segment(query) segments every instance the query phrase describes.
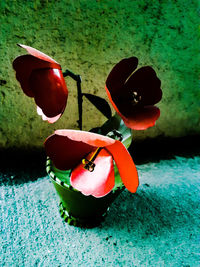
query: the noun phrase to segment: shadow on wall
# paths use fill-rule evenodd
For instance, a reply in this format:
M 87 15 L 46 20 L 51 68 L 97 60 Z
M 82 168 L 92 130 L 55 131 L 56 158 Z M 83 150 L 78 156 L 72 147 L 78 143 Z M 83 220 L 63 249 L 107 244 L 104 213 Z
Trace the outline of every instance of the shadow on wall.
M 131 145 L 129 149 L 130 154 L 132 155 L 133 159 L 136 164 L 143 164 L 149 162 L 157 162 L 162 159 L 171 159 L 175 157 L 176 156 L 191 157 L 196 155 L 200 155 L 200 136 L 198 135 L 193 135 L 195 136 L 190 136 L 175 138 L 166 138 L 160 137 L 153 139 L 147 139 L 142 141 L 134 142 Z

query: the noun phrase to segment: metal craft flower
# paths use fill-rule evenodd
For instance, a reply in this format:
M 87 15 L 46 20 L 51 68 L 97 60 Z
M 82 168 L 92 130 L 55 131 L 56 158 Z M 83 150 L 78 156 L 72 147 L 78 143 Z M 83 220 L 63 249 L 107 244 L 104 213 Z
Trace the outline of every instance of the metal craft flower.
M 24 93 L 28 96 L 34 98 L 37 105 L 37 111 L 39 115 L 41 115 L 43 120 L 48 120 L 48 122 L 53 123 L 58 120 L 64 111 L 67 102 L 68 94 L 68 90 L 62 73 L 61 66 L 53 59 L 41 52 L 31 47 L 24 45 L 18 45 L 23 48 L 26 49 L 29 55 L 23 55 L 16 58 L 13 62 L 13 67 L 16 72 L 16 77 L 19 82 Z
M 137 171 L 134 163 L 130 155 L 124 145 L 120 141 L 109 138 L 109 137 L 89 132 L 74 130 L 57 130 L 54 134 L 48 137 L 45 142 L 45 149 L 47 154 L 58 169 L 64 170 L 68 170 L 72 169 L 71 178 L 70 176 L 71 185 L 76 189 L 80 191 L 85 195 L 92 195 L 96 197 L 103 197 L 111 191 L 115 184 L 114 166 L 113 161 L 114 160 L 118 169 L 122 181 L 127 189 L 131 192 L 136 192 L 139 183 Z
M 121 60 L 118 64 L 117 63 L 111 71 L 106 81 L 106 90 L 109 98 L 114 108 L 124 121 L 127 127 L 137 130 L 144 130 L 154 125 L 156 121 L 160 116 L 160 112 L 159 108 L 153 106 L 160 101 L 162 97 L 162 92 L 160 88 L 161 82 L 157 76 L 154 70 L 149 66 L 141 67 L 140 69 L 136 70 L 138 64 L 138 60 L 135 56 Z

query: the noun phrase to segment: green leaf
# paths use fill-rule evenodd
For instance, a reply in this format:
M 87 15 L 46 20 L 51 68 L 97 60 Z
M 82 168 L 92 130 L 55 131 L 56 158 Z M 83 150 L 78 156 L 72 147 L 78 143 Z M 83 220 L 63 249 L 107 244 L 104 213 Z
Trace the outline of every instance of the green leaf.
M 115 163 L 114 165 L 115 179 L 115 184 L 114 189 L 119 187 L 123 187 L 124 186 L 122 181 L 117 167 Z
M 104 99 L 98 96 L 96 96 L 91 94 L 83 93 L 83 97 L 84 96 L 99 110 L 103 115 L 109 119 L 111 118 L 112 114 L 111 109 L 107 101 Z

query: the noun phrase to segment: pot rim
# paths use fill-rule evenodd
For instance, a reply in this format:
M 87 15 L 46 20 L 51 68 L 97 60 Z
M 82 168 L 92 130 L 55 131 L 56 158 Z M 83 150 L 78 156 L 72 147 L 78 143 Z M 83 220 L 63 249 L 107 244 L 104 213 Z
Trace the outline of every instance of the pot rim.
M 69 190 L 77 192 L 81 192 L 77 190 L 70 185 L 62 181 L 57 177 L 52 169 L 52 162 L 50 158 L 48 157 L 47 156 L 46 165 L 46 171 L 48 175 L 49 175 L 51 179 L 61 186 L 68 189 Z
M 52 169 L 52 162 L 50 158 L 48 157 L 47 156 L 46 165 L 46 171 L 48 175 L 49 175 L 51 179 L 59 185 L 65 188 L 66 189 L 76 192 L 82 193 L 81 192 L 70 185 L 60 180 L 60 178 L 58 178 Z M 121 186 L 112 187 L 114 188 L 110 191 L 114 193 L 119 190 L 124 190 L 125 188 L 126 187 L 122 184 Z M 60 171 L 62 171 L 61 169 Z

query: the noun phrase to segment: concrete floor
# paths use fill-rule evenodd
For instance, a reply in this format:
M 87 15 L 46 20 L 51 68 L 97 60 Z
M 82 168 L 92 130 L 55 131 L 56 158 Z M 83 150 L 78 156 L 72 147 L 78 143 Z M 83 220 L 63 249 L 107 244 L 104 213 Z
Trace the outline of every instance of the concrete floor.
M 40 166 L 29 165 L 24 168 L 1 165 L 0 176 L 0 202 L 1 206 L 0 219 L 0 238 L 1 242 L 0 255 L 0 266 L 56 266 L 107 266 L 177 266 L 185 266 L 195 267 L 200 266 L 199 255 L 200 248 L 199 233 L 199 199 L 200 155 L 188 158 L 182 157 L 138 165 L 140 180 L 140 186 L 136 194 L 132 194 L 127 191 L 122 192 L 111 207 L 108 215 L 103 223 L 98 227 L 91 229 L 83 229 L 70 226 L 63 222 L 58 210 L 59 200 L 53 187 L 48 178 Z

